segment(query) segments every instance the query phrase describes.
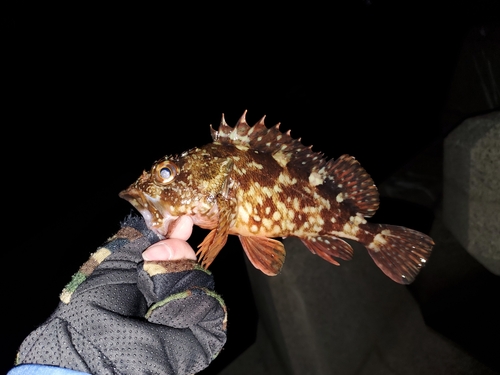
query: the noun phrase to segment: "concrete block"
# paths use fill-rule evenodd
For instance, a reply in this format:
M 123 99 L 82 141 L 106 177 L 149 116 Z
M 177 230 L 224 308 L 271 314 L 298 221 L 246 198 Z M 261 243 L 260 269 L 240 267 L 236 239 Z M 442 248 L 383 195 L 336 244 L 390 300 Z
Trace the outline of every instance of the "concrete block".
M 500 110 L 488 114 L 467 119 L 447 136 L 444 143 L 444 156 L 443 217 L 446 225 L 463 247 L 492 273 L 500 276 Z
M 259 315 L 278 356 L 287 374 L 356 374 L 391 321 L 394 312 L 400 304 L 408 306 L 405 301 L 411 298 L 404 286 L 395 283 L 384 275 L 374 263 L 363 246 L 351 242 L 355 252 L 354 259 L 337 267 L 314 255 L 297 238 L 287 238 L 284 242 L 287 253 L 287 258 L 281 273 L 275 277 L 269 277 L 248 265 L 249 274 Z
M 268 277 L 247 262 L 247 266 L 255 300 L 259 313 L 260 324 L 256 344 L 221 373 L 230 375 L 270 374 L 325 375 L 337 374 L 350 375 L 379 374 L 409 375 L 432 374 L 495 374 L 449 341 L 427 327 L 420 312 L 419 307 L 406 286 L 394 283 L 380 271 L 362 246 L 351 242 L 354 249 L 354 260 L 342 262 L 339 268 L 310 253 L 297 238 L 286 238 L 284 242 L 287 252 L 287 258 L 281 273 L 274 277 Z

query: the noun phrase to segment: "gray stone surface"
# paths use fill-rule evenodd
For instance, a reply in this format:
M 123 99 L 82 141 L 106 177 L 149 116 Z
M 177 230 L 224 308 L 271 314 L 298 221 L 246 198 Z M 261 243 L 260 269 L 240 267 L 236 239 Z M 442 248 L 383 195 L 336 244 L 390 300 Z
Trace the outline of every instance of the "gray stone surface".
M 444 145 L 444 160 L 443 215 L 445 224 L 467 250 L 489 270 L 495 274 L 500 276 L 500 122 L 500 110 L 481 116 L 473 117 L 465 121 L 447 136 Z
M 287 257 L 282 273 L 275 277 L 267 277 L 247 264 L 260 319 L 256 343 L 235 361 L 222 371 L 222 375 L 273 374 L 327 375 L 403 374 L 407 375 L 436 374 L 496 374 L 458 347 L 426 326 L 418 306 L 407 287 L 394 283 L 377 268 L 363 247 L 354 245 L 355 255 L 351 262 L 342 262 L 341 267 L 335 267 L 309 252 L 300 242 L 294 239 L 288 239 L 284 241 L 287 249 Z
M 470 28 L 463 41 L 460 53 L 456 62 L 456 66 L 449 89 L 448 97 L 442 112 L 442 122 L 445 128 L 451 129 L 461 122 L 475 114 L 488 112 L 500 108 L 500 24 L 496 23 L 477 25 Z

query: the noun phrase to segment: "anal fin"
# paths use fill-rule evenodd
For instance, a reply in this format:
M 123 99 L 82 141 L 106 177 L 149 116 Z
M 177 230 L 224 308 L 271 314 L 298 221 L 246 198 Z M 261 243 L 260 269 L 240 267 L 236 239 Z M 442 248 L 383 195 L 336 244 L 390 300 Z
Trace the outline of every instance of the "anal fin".
M 301 238 L 301 240 L 308 249 L 314 254 L 335 265 L 339 265 L 335 258 L 338 258 L 344 260 L 348 260 L 352 259 L 353 251 L 352 247 L 345 241 L 339 238 L 332 236 L 317 236 L 315 237 Z
M 284 246 L 280 241 L 264 237 L 252 236 L 239 236 L 240 241 L 248 258 L 255 268 L 259 269 L 265 274 L 269 276 L 276 276 L 280 272 L 284 262 L 286 253 Z

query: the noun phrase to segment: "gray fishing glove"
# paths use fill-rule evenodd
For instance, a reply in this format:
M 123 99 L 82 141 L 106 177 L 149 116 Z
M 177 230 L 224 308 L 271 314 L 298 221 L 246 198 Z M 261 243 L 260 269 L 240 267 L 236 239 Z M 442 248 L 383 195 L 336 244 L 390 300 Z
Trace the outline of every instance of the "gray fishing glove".
M 202 268 L 193 260 L 186 259 L 174 261 L 143 261 L 141 252 L 160 239 L 147 228 L 142 218 L 129 216 L 122 225 L 121 230 L 93 254 L 74 276 L 61 295 L 61 303 L 51 317 L 24 340 L 18 353 L 17 364 L 39 364 L 52 365 L 98 375 L 107 374 L 191 374 L 201 371 L 218 355 L 226 340 L 226 310 L 223 300 L 213 291 L 214 283 L 211 274 Z

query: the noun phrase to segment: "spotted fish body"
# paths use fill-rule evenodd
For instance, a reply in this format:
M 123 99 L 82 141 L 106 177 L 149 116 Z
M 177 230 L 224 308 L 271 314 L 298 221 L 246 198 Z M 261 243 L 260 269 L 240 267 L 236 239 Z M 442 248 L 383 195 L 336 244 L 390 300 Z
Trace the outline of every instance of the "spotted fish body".
M 223 117 L 218 130 L 211 129 L 213 143 L 173 156 L 167 156 L 155 162 L 150 171 L 144 171 L 137 181 L 119 195 L 129 201 L 144 217 L 149 228 L 166 238 L 172 225 L 181 215 L 190 215 L 197 226 L 211 230 L 200 245 L 197 254 L 202 265 L 208 267 L 225 244 L 229 234 L 238 235 L 245 253 L 254 266 L 269 276 L 278 275 L 284 262 L 285 252 L 283 244 L 272 237 L 298 237 L 312 253 L 318 255 L 332 264 L 339 265 L 337 259 L 350 260 L 354 250 L 343 238 L 360 242 L 364 245 L 375 262 L 385 274 L 398 283 L 407 284 L 413 280 L 430 255 L 433 244 L 431 237 L 414 230 L 398 226 L 368 223 L 366 219 L 374 215 L 379 205 L 379 194 L 371 178 L 354 157 L 343 155 L 336 159 L 327 159 L 290 136 L 290 132 L 282 133 L 277 125 L 269 129 L 264 125 L 264 118 L 253 126 L 246 124 L 245 112 L 234 128 L 227 125 Z

